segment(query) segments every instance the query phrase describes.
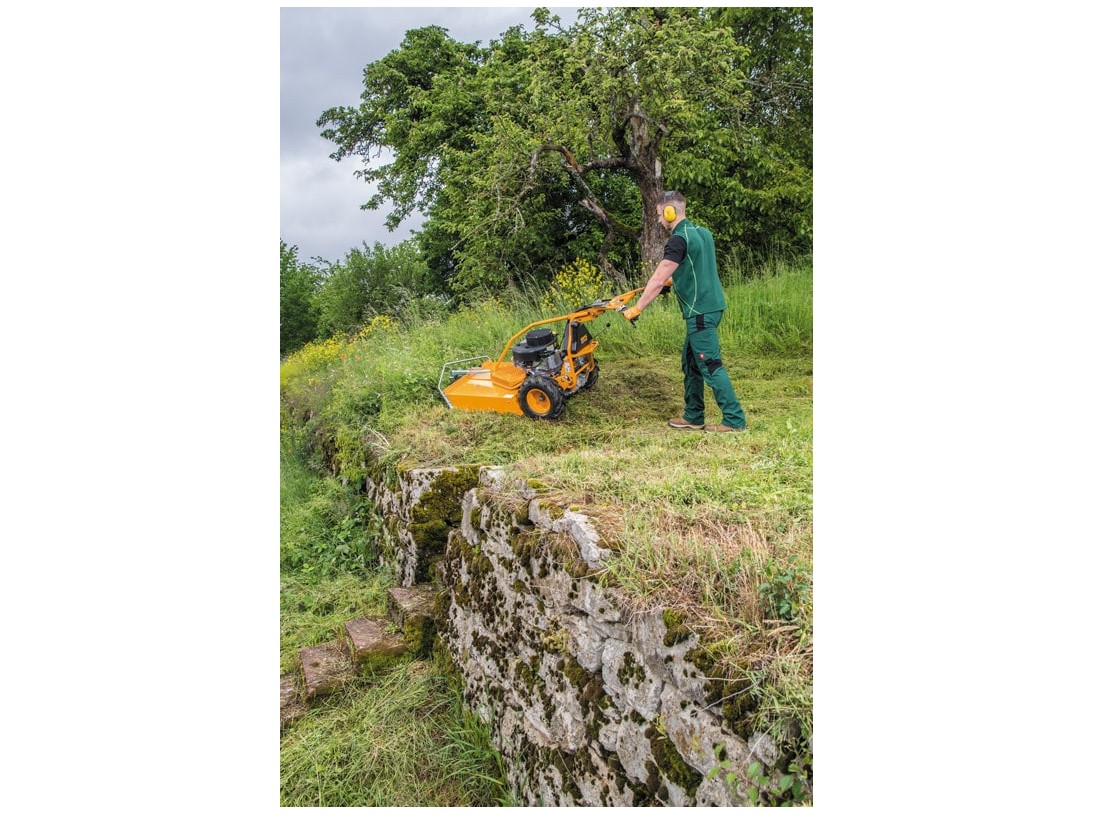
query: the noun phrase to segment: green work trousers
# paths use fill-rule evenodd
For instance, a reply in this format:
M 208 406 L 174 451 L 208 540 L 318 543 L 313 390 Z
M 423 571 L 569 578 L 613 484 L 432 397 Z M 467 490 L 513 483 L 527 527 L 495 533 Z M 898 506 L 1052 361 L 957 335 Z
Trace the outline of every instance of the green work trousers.
M 685 420 L 693 424 L 705 424 L 704 383 L 712 389 L 716 401 L 722 412 L 722 423 L 730 427 L 745 428 L 745 416 L 722 360 L 717 329 L 724 313 L 719 311 L 686 318 L 686 336 L 682 356 L 682 367 L 684 375 Z

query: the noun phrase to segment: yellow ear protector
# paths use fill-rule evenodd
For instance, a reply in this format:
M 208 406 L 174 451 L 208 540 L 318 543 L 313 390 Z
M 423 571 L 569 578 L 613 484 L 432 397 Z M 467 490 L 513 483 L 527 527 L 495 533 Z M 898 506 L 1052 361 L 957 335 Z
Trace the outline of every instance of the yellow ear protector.
M 671 222 L 677 218 L 675 209 L 672 205 L 664 206 L 663 216 L 667 222 Z

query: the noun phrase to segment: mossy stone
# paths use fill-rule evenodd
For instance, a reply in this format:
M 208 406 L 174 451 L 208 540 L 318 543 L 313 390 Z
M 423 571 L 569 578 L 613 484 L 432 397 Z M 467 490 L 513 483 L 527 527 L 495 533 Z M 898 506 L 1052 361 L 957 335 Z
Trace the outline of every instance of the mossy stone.
M 719 704 L 722 717 L 732 731 L 741 738 L 747 739 L 751 736 L 750 717 L 758 709 L 758 701 L 751 691 L 751 685 L 744 672 L 740 667 L 719 658 L 722 650 L 716 645 L 699 645 L 684 656 L 698 668 L 706 679 L 705 688 L 707 705 Z
M 647 732 L 651 745 L 651 749 L 658 768 L 661 774 L 686 791 L 689 796 L 694 796 L 697 789 L 703 778 L 702 774 L 686 762 L 668 736 L 651 727 Z
M 689 638 L 693 634 L 690 628 L 686 623 L 686 619 L 682 613 L 673 609 L 665 609 L 662 613 L 662 619 L 666 628 L 666 632 L 663 639 L 664 646 L 671 647 Z
M 618 679 L 625 685 L 629 685 L 632 679 L 636 679 L 639 684 L 646 679 L 646 670 L 638 663 L 631 651 L 625 651 L 623 659 L 623 665 L 617 672 Z

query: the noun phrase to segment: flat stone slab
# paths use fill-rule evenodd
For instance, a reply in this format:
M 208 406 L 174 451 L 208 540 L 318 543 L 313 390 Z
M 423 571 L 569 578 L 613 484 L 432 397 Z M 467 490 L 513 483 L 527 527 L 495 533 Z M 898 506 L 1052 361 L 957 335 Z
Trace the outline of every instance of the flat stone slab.
M 405 629 L 406 623 L 415 618 L 426 617 L 433 618 L 433 606 L 437 593 L 437 589 L 429 584 L 419 586 L 390 588 L 387 592 L 388 598 L 387 602 L 389 616 L 399 629 Z
M 434 617 L 434 603 L 439 591 L 433 586 L 425 584 L 417 586 L 392 588 L 388 590 L 388 615 L 401 630 L 408 648 L 419 658 L 426 658 L 432 650 L 436 627 Z
M 351 661 L 340 643 L 335 642 L 303 649 L 299 651 L 304 682 L 304 696 L 307 701 L 332 692 L 351 680 L 354 674 Z
M 368 618 L 349 620 L 344 625 L 350 656 L 355 667 L 394 659 L 408 652 L 407 643 L 397 633 L 388 633 L 386 622 Z
M 280 680 L 280 723 L 283 730 L 304 713 L 306 708 L 301 698 L 298 677 L 296 673 L 281 675 Z

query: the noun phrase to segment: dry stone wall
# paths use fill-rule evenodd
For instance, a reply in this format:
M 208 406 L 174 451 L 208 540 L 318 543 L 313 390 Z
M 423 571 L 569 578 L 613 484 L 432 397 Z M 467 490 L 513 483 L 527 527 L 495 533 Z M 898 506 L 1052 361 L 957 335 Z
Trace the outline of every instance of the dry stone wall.
M 620 590 L 604 584 L 598 570 L 612 555 L 586 516 L 548 505 L 525 485 L 507 484 L 499 468 L 413 470 L 369 482 L 369 495 L 383 515 L 388 559 L 396 564 L 403 586 L 432 581 L 441 590 L 437 610 L 438 635 L 463 679 L 465 698 L 492 727 L 494 742 L 506 760 L 509 782 L 518 801 L 545 806 L 748 805 L 746 785 L 726 782 L 727 770 L 742 780 L 753 761 L 770 770 L 779 758 L 766 738 L 737 732 L 726 714 L 727 680 L 704 676 L 696 637 L 659 609 L 639 611 Z

